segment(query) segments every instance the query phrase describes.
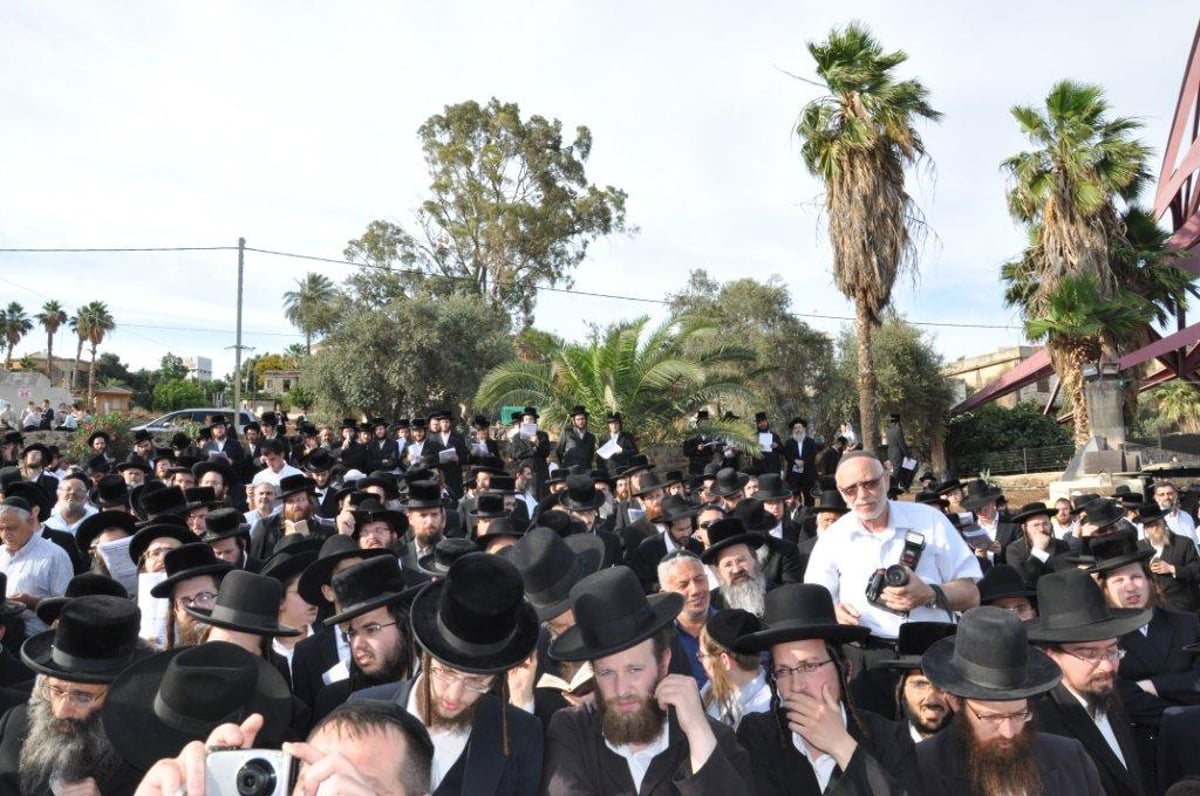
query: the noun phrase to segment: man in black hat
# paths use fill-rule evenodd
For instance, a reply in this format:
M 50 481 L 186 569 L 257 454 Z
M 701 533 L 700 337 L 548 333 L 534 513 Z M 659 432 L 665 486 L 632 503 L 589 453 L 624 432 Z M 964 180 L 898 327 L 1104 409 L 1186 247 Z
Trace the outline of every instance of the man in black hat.
M 885 433 L 885 441 L 887 446 L 888 460 L 893 484 L 903 490 L 907 492 L 915 472 L 915 467 L 905 467 L 905 460 L 913 458 L 905 437 L 899 414 L 894 413 L 889 416 L 889 424 Z
M 451 496 L 456 500 L 464 495 L 463 468 L 469 461 L 470 453 L 465 437 L 453 428 L 452 415 L 448 410 L 443 409 L 434 414 L 433 421 L 439 425 L 433 436 L 440 447 L 438 466 L 444 477 L 446 486 Z M 453 455 L 442 452 L 453 451 Z
M 978 583 L 981 605 L 990 605 L 1010 611 L 1023 621 L 1027 621 L 1037 616 L 1035 600 L 1037 594 L 1036 590 L 1024 582 L 1019 572 L 1011 565 L 1001 564 L 989 569 Z
M 793 417 L 789 422 L 790 436 L 783 445 L 782 464 L 787 483 L 799 501 L 808 506 L 814 505 L 813 489 L 817 486 L 819 475 L 817 461 L 818 444 L 807 435 L 807 419 L 800 417 Z
M 597 450 L 601 449 L 610 442 L 614 442 L 621 449 L 607 458 L 607 462 L 598 456 L 596 463 L 597 467 L 613 473 L 620 469 L 628 466 L 639 453 L 636 441 L 632 434 L 624 430 L 623 423 L 623 415 L 619 412 L 609 412 L 606 418 L 607 433 L 600 437 Z
M 1002 521 L 999 514 L 998 501 L 1004 494 L 1000 488 L 981 479 L 974 479 L 966 485 L 966 495 L 962 501 L 963 507 L 973 512 L 980 528 L 986 532 L 991 542 L 990 546 L 977 548 L 975 552 L 984 568 L 989 563 L 1005 563 L 1005 549 L 1020 535 L 1017 524 Z
M 247 550 L 249 539 L 250 526 L 243 522 L 244 516 L 234 508 L 220 507 L 208 512 L 204 519 L 205 529 L 201 536 L 201 541 L 210 545 L 217 558 L 229 564 L 234 568 L 258 573 L 262 565 L 260 560 L 248 555 Z
M 882 667 L 900 672 L 896 692 L 897 715 L 905 722 L 913 742 L 917 743 L 938 733 L 949 724 L 953 715 L 945 691 L 934 685 L 922 668 L 922 657 L 932 644 L 955 633 L 958 625 L 942 622 L 910 622 L 901 626 L 897 646 L 897 659 L 883 662 Z
M 756 553 L 769 589 L 785 583 L 802 583 L 808 556 L 802 556 L 796 544 L 783 538 L 778 528 L 778 519 L 767 510 L 762 500 L 751 497 L 741 500 L 731 515 L 742 522 L 746 531 L 760 535 L 763 543 Z
M 1025 583 L 1035 585 L 1038 579 L 1050 569 L 1050 559 L 1058 555 L 1064 555 L 1070 553 L 1070 545 L 1064 540 L 1055 538 L 1052 526 L 1053 511 L 1042 502 L 1033 502 L 1024 505 L 1013 518 L 1013 523 L 1021 527 L 1022 535 L 1004 548 L 1004 562 L 1016 569 Z
M 754 773 L 755 792 L 759 794 L 820 794 L 826 792 L 878 796 L 882 794 L 922 793 L 911 739 L 903 726 L 856 708 L 848 696 L 849 668 L 842 645 L 866 639 L 867 629 L 838 623 L 828 590 L 813 584 L 786 584 L 768 594 L 762 629 L 739 638 L 739 646 L 750 652 L 769 652 L 767 666 L 774 710 L 745 716 L 738 728 L 737 739 L 749 753 Z
M 284 441 L 277 439 L 264 439 L 260 446 L 262 460 L 264 468 L 255 473 L 251 481 L 251 486 L 266 482 L 279 486 L 283 479 L 291 476 L 304 475 L 301 471 L 287 462 L 288 449 Z
M 355 526 L 353 536 L 358 542 L 359 546 L 364 549 L 383 549 L 398 557 L 403 545 L 403 537 L 409 526 L 408 520 L 402 512 L 387 509 L 376 500 L 368 498 L 355 511 Z
M 781 469 L 781 456 L 784 450 L 782 441 L 778 434 L 770 429 L 770 422 L 766 412 L 760 411 L 755 414 L 756 433 L 758 442 L 757 448 L 761 456 L 756 459 L 752 459 L 749 469 L 752 474 L 757 475 L 764 473 L 779 473 Z
M 91 793 L 96 794 L 131 793 L 141 773 L 119 756 L 102 727 L 101 710 L 110 684 L 122 671 L 148 652 L 138 641 L 140 610 L 128 599 L 99 595 L 76 598 L 63 607 L 56 629 L 42 632 L 27 639 L 21 649 L 23 661 L 39 675 L 29 704 L 12 708 L 0 721 L 0 791 L 6 794 Z
M 706 465 L 714 462 L 714 451 L 717 441 L 715 437 L 703 430 L 696 430 L 694 434 L 683 442 L 683 453 L 688 462 L 688 475 L 698 476 L 704 472 Z M 710 411 L 702 409 L 697 412 L 691 424 L 694 429 L 703 429 L 710 421 Z
M 442 540 L 446 527 L 446 509 L 447 501 L 442 497 L 438 481 L 419 480 L 409 483 L 409 491 L 404 505 L 409 523 L 409 536 L 401 555 L 401 561 L 404 567 L 413 571 L 418 570 L 418 558 L 432 552 L 438 541 Z
M 527 658 L 536 646 L 539 629 L 535 610 L 524 598 L 523 579 L 515 566 L 497 556 L 473 552 L 454 561 L 444 579 L 427 585 L 415 598 L 410 612 L 413 635 L 422 650 L 421 674 L 412 681 L 376 687 L 356 693 L 351 699 L 383 699 L 403 706 L 427 728 L 434 745 L 432 793 L 436 796 L 461 793 L 536 794 L 542 767 L 542 729 L 536 718 L 507 703 L 508 692 L 504 674 Z M 501 698 L 489 693 L 499 677 Z
M 761 503 L 763 508 L 774 521 L 773 526 L 766 532 L 768 536 L 795 544 L 799 542 L 801 534 L 800 526 L 793 521 L 790 504 L 795 495 L 792 490 L 786 488 L 784 479 L 779 474 L 765 473 L 758 478 L 758 488 L 750 497 Z
M 1139 544 L 1155 552 L 1149 563 L 1154 583 L 1167 606 L 1181 611 L 1194 612 L 1200 607 L 1200 557 L 1197 553 L 1196 546 L 1187 539 L 1172 532 L 1166 524 L 1164 511 L 1155 504 L 1140 506 L 1138 510 L 1138 523 L 1142 528 L 1145 535 Z
M 552 451 L 547 433 L 537 427 L 538 414 L 536 407 L 526 406 L 519 417 L 514 415 L 514 427 L 510 435 L 507 456 L 511 463 L 510 471 L 516 474 L 522 465 L 529 465 L 533 472 L 533 494 L 538 501 L 546 496 L 546 482 L 549 476 L 547 459 Z M 532 433 L 522 433 L 523 429 L 532 429 Z
M 808 533 L 802 532 L 805 537 L 796 540 L 799 553 L 807 558 L 812 552 L 819 537 L 839 519 L 850 511 L 840 493 L 835 489 L 825 489 L 821 493 L 816 506 L 812 508 L 812 530 Z
M 392 471 L 398 468 L 400 464 L 400 454 L 397 442 L 388 436 L 388 422 L 383 418 L 374 418 L 371 422 L 372 436 L 366 447 L 364 465 L 367 471 L 373 471 L 377 470 Z
M 672 593 L 645 598 L 631 569 L 616 566 L 582 579 L 572 591 L 576 624 L 550 643 L 549 656 L 561 661 L 590 661 L 597 682 L 595 702 L 558 711 L 551 720 L 546 742 L 546 764 L 542 776 L 542 792 L 548 795 L 609 792 L 632 793 L 751 793 L 751 769 L 745 752 L 737 745 L 731 729 L 706 715 L 694 678 L 668 673 L 672 655 L 670 648 L 671 623 L 683 604 L 683 597 Z
M 756 553 L 766 543 L 761 534 L 749 531 L 742 520 L 736 517 L 730 517 L 713 523 L 708 529 L 708 545 L 701 557 L 704 564 L 708 565 L 716 577 L 719 586 L 712 596 L 713 606 L 719 608 L 741 608 L 761 618 L 769 585 Z
M 316 507 L 313 497 L 316 482 L 298 470 L 294 474 L 284 477 L 279 484 L 279 497 L 282 502 L 282 510 L 264 520 L 260 519 L 251 531 L 250 555 L 263 560 L 271 554 L 275 545 L 283 535 L 291 533 L 305 533 L 323 538 L 334 532 L 334 523 L 316 515 Z
M 696 519 L 701 507 L 673 494 L 663 500 L 661 506 L 663 531 L 641 541 L 631 560 L 631 566 L 637 574 L 647 595 L 657 591 L 659 586 L 658 565 L 666 556 L 676 551 L 685 550 L 699 556 L 704 550 L 703 544 L 692 536 L 696 529 Z
M 935 686 L 948 693 L 955 712 L 951 728 L 916 745 L 926 793 L 950 796 L 989 796 L 1008 793 L 1082 794 L 1101 796 L 1106 792 L 1093 762 L 1077 740 L 1040 732 L 1032 722 L 1034 697 L 1057 688 L 1062 673 L 1048 656 L 1028 646 L 1025 625 L 1010 613 L 994 607 L 982 607 L 966 612 L 956 635 L 935 642 L 921 658 L 921 669 Z
M 666 532 L 667 524 L 663 521 L 662 506 L 665 495 L 665 484 L 656 471 L 649 471 L 645 476 L 638 487 L 631 489 L 632 498 L 639 506 L 642 513 L 636 520 L 626 523 L 623 527 L 618 524 L 618 533 L 621 538 L 624 552 L 624 563 L 632 565 L 638 549 L 643 540 L 651 538 L 656 535 Z
M 210 610 L 214 605 L 222 577 L 234 568 L 226 562 L 217 559 L 210 546 L 200 542 L 169 550 L 164 557 L 166 578 L 151 589 L 151 597 L 169 599 L 169 608 L 162 634 L 165 650 L 181 646 L 192 646 L 202 643 L 205 630 L 185 608 L 195 606 Z
M 27 480 L 37 484 L 49 494 L 53 494 L 56 490 L 59 479 L 44 470 L 49 458 L 49 449 L 41 443 L 32 443 L 24 448 L 20 454 L 20 462 L 22 475 Z
M 597 448 L 596 436 L 588 429 L 589 414 L 583 405 L 577 405 L 572 408 L 570 415 L 570 424 L 562 431 L 555 449 L 555 454 L 560 467 L 566 468 L 578 466 L 591 470 Z
M 246 453 L 239 441 L 229 434 L 229 425 L 225 414 L 214 414 L 210 420 L 210 426 L 211 440 L 201 448 L 202 452 L 212 458 L 214 454 L 222 457 L 235 468 L 239 468 L 246 457 Z
M 1110 609 L 1099 587 L 1089 574 L 1079 569 L 1066 569 L 1043 576 L 1037 584 L 1039 617 L 1029 623 L 1028 637 L 1062 669 L 1062 682 L 1036 704 L 1038 722 L 1045 731 L 1079 740 L 1096 765 L 1106 793 L 1112 796 L 1138 796 L 1155 791 L 1144 772 L 1131 727 L 1117 691 L 1116 674 L 1123 653 L 1117 639 L 1146 625 L 1153 615 L 1150 609 Z

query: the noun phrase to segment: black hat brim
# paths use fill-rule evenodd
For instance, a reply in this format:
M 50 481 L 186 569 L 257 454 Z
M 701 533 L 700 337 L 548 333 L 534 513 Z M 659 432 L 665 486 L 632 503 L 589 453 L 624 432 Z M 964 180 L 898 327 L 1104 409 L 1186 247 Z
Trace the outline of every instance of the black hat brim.
M 54 661 L 52 657 L 54 643 L 57 631 L 51 629 L 30 637 L 23 644 L 20 651 L 22 660 L 28 668 L 37 673 L 72 682 L 92 684 L 109 684 L 123 671 L 139 658 L 140 654 L 136 651 L 131 659 L 114 660 L 111 667 L 85 672 L 64 667 Z
M 269 558 L 259 570 L 259 574 L 272 578 L 282 583 L 292 576 L 300 574 L 317 559 L 318 554 L 317 550 L 301 550 L 294 553 L 283 552 L 273 561 Z
M 1081 643 L 1118 638 L 1141 627 L 1149 622 L 1153 614 L 1153 608 L 1145 609 L 1110 609 L 1111 618 L 1098 622 L 1081 625 L 1056 628 L 1046 626 L 1047 616 L 1043 615 L 1026 622 L 1028 637 L 1031 642 L 1051 643 Z
M 437 626 L 438 602 L 447 582 L 443 580 L 425 585 L 413 602 L 410 614 L 410 623 L 416 642 L 435 659 L 461 671 L 474 674 L 502 674 L 522 661 L 537 647 L 540 625 L 534 608 L 527 600 L 523 600 L 514 632 L 504 647 L 487 655 L 474 654 L 455 646 L 453 640 L 445 638 Z
M 647 603 L 653 619 L 637 632 L 616 645 L 599 648 L 588 647 L 578 625 L 569 628 L 551 642 L 548 654 L 554 660 L 568 662 L 592 660 L 614 654 L 630 648 L 651 637 L 674 621 L 685 604 L 683 595 L 675 593 L 666 593 L 647 596 Z
M 148 770 L 157 760 L 175 755 L 191 740 L 204 740 L 206 736 L 181 731 L 165 723 L 155 715 L 153 707 L 159 686 L 170 662 L 190 647 L 182 647 L 150 656 L 129 667 L 113 683 L 106 696 L 103 714 L 105 732 L 121 757 L 143 771 Z M 287 684 L 277 669 L 265 658 L 255 657 L 258 673 L 258 687 L 252 700 L 244 706 L 243 715 L 262 714 L 264 721 L 256 739 L 256 746 L 263 748 L 277 748 L 285 739 L 292 716 L 293 702 Z
M 590 502 L 579 502 L 571 500 L 567 489 L 559 493 L 558 500 L 559 504 L 565 509 L 569 511 L 592 511 L 597 509 L 603 505 L 605 501 L 605 495 L 599 491 L 597 491 Z
M 572 572 L 574 576 L 570 581 L 564 580 L 562 597 L 549 602 L 532 601 L 539 621 L 544 622 L 563 614 L 573 604 L 569 593 L 572 586 L 588 575 L 598 572 L 603 564 L 605 552 L 604 540 L 592 534 L 573 534 L 564 538 L 564 542 L 572 549 L 576 556 Z
M 399 592 L 390 591 L 381 593 L 369 599 L 344 607 L 343 610 L 325 619 L 323 624 L 327 627 L 334 627 L 378 608 L 395 603 L 411 603 L 417 595 L 426 584 L 422 583 L 406 588 Z
M 1011 518 L 1011 523 L 1020 524 L 1035 516 L 1045 516 L 1051 519 L 1057 512 L 1048 508 L 1043 509 L 1039 509 L 1018 513 Z
M 323 606 L 330 602 L 324 598 L 321 587 L 330 583 L 333 571 L 338 563 L 349 558 L 360 558 L 365 559 L 378 556 L 393 555 L 389 550 L 380 548 L 372 549 L 360 549 L 349 550 L 318 558 L 306 567 L 301 575 L 297 588 L 299 595 L 311 605 Z
M 279 625 L 277 621 L 269 625 L 250 624 L 211 617 L 211 609 L 203 609 L 190 606 L 184 606 L 184 610 L 200 622 L 225 629 L 257 635 L 276 637 L 290 637 L 303 635 L 304 631 L 300 629 Z
M 712 495 L 720 497 L 725 497 L 735 494 L 743 489 L 750 480 L 750 475 L 743 473 L 739 473 L 736 485 L 727 490 L 715 483 L 713 487 L 709 490 Z
M 841 643 L 865 641 L 869 636 L 871 631 L 866 627 L 836 623 L 810 623 L 799 621 L 779 622 L 763 630 L 738 638 L 738 646 L 752 652 L 761 652 L 777 644 L 800 640 L 817 639 Z
M 714 565 L 720 553 L 726 549 L 743 543 L 752 549 L 756 549 L 765 543 L 765 539 L 761 532 L 754 532 L 738 533 L 706 548 L 701 555 L 702 562 L 707 565 Z
M 153 586 L 151 590 L 151 596 L 158 598 L 170 598 L 175 585 L 189 579 L 206 575 L 223 575 L 235 568 L 226 562 L 220 562 L 182 570 L 170 576 Z
M 966 497 L 961 502 L 962 506 L 973 511 L 986 504 L 994 501 L 1000 498 L 1003 494 L 1003 490 L 990 490 L 986 492 Z
M 59 617 L 63 608 L 73 597 L 58 596 L 44 599 L 40 601 L 35 611 L 36 616 L 47 626 L 52 625 Z M 20 614 L 24 609 L 23 605 L 14 601 L 4 600 L 4 608 L 0 610 L 0 618 L 9 618 Z M 17 606 L 18 610 L 12 613 L 12 606 Z
M 953 663 L 955 638 L 949 636 L 934 643 L 920 660 L 923 673 L 938 688 L 961 698 L 985 701 L 1007 701 L 1028 698 L 1051 690 L 1057 686 L 1062 676 L 1061 669 L 1048 655 L 1034 648 L 1028 649 L 1025 676 L 1021 682 L 1006 687 L 990 687 L 968 680 Z
M 177 525 L 156 520 L 142 526 L 133 537 L 128 550 L 132 561 L 136 564 L 154 540 L 161 538 L 172 538 L 184 544 L 193 543 L 200 541 L 199 537 L 185 525 Z M 153 526 L 160 526 L 151 534 L 145 533 Z
M 1131 553 L 1110 558 L 1097 560 L 1091 567 L 1086 570 L 1089 574 L 1094 574 L 1106 572 L 1123 567 L 1129 564 L 1148 561 L 1155 556 L 1155 551 L 1151 548 L 1146 549 L 1139 549 Z

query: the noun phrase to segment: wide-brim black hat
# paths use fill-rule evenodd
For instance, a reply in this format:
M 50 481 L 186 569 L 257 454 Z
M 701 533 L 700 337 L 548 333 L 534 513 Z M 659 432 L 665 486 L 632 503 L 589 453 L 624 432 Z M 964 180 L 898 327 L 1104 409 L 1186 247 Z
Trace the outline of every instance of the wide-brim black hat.
M 191 606 L 183 606 L 185 611 L 202 623 L 230 630 L 263 636 L 286 637 L 303 635 L 303 630 L 278 624 L 278 613 L 283 595 L 282 585 L 274 579 L 242 570 L 233 570 L 223 579 L 214 608 L 208 609 Z
M 1061 681 L 1062 671 L 1049 656 L 1029 645 L 1026 635 L 1027 625 L 1010 612 L 997 607 L 985 606 L 967 611 L 955 635 L 933 643 L 921 659 L 921 670 L 939 689 L 963 698 L 990 701 L 1007 701 L 1027 698 L 1052 690 Z
M 776 527 L 781 522 L 774 515 L 767 511 L 762 500 L 755 498 L 747 498 L 739 501 L 731 515 L 742 521 L 746 531 L 753 533 L 765 533 Z M 712 540 L 711 528 L 709 539 Z
M 663 523 L 671 523 L 681 519 L 696 517 L 703 511 L 704 506 L 691 502 L 685 498 L 675 495 L 668 495 L 664 500 L 661 507 Z
M 101 430 L 95 430 L 86 438 L 86 442 L 89 448 L 96 438 L 103 438 L 106 443 L 111 443 L 111 438 L 107 431 Z
M 395 558 L 391 551 L 379 548 L 371 549 L 361 549 L 353 538 L 343 534 L 337 534 L 325 539 L 317 556 L 303 571 L 297 585 L 298 594 L 309 604 L 320 606 L 330 604 L 323 595 L 321 587 L 330 583 L 334 569 L 341 561 L 352 558 L 366 559 L 385 556 Z
M 741 492 L 749 482 L 750 478 L 748 474 L 736 471 L 732 468 L 723 468 L 717 472 L 715 481 L 709 490 L 712 495 L 720 497 L 725 497 Z
M 1081 510 L 1084 523 L 1094 525 L 1098 528 L 1103 528 L 1118 522 L 1125 517 L 1125 511 L 1113 500 L 1106 498 L 1096 498 L 1082 505 Z
M 357 563 L 332 577 L 331 584 L 337 596 L 339 610 L 323 622 L 329 628 L 381 607 L 395 603 L 410 603 L 426 584 L 421 582 L 414 585 L 409 583 L 398 561 L 393 558 L 374 557 Z
M 701 553 L 701 560 L 706 564 L 715 564 L 721 552 L 731 547 L 743 544 L 753 550 L 761 546 L 766 542 L 762 532 L 752 532 L 747 530 L 742 520 L 737 517 L 729 517 L 712 523 L 708 529 L 709 546 Z
M 840 492 L 835 489 L 827 489 L 821 491 L 818 500 L 818 505 L 811 509 L 814 514 L 821 513 L 834 513 L 842 516 L 850 511 Z
M 165 522 L 156 522 L 142 527 L 132 538 L 128 550 L 131 559 L 135 564 L 139 563 L 142 556 L 155 539 L 164 538 L 174 539 L 185 545 L 199 541 L 199 537 L 185 525 Z
M 958 478 L 951 478 L 941 483 L 935 490 L 940 495 L 944 495 L 955 490 L 962 489 L 963 486 L 961 482 Z
M 477 674 L 497 674 L 505 672 L 525 659 L 536 648 L 540 627 L 534 607 L 525 599 L 522 577 L 515 566 L 501 557 L 479 552 L 462 556 L 452 564 L 445 578 L 425 586 L 414 600 L 410 613 L 410 622 L 415 641 L 435 659 L 460 671 Z
M 761 501 L 771 501 L 784 500 L 792 497 L 793 493 L 786 485 L 781 477 L 775 473 L 765 473 L 759 476 L 758 489 L 751 497 Z
M 996 564 L 987 571 L 977 583 L 981 604 L 988 604 L 1000 599 L 1011 598 L 1035 598 L 1037 594 L 1036 590 L 1024 582 L 1019 571 L 1015 567 L 1005 564 Z
M 278 549 L 265 561 L 259 571 L 263 575 L 276 579 L 281 583 L 285 583 L 291 577 L 302 574 L 304 570 L 316 560 L 318 553 L 317 549 L 282 550 Z
M 1115 609 L 1108 606 L 1100 588 L 1089 574 L 1078 568 L 1069 568 L 1043 575 L 1037 582 L 1039 616 L 1027 622 L 1029 639 L 1036 642 L 1055 643 L 1080 643 L 1118 638 L 1147 624 L 1152 616 L 1154 609 Z
M 935 642 L 954 635 L 957 631 L 957 625 L 949 622 L 927 622 L 909 621 L 900 625 L 896 647 L 897 659 L 884 661 L 878 664 L 880 668 L 902 670 L 920 669 L 922 662 L 922 656 Z
M 557 500 L 567 511 L 592 511 L 597 509 L 605 503 L 605 494 L 596 488 L 594 479 L 589 475 L 571 475 L 566 478 L 566 488 L 558 493 Z
M 46 598 L 39 602 L 35 612 L 39 619 L 49 626 L 58 619 L 64 606 L 74 598 L 92 595 L 106 595 L 129 600 L 129 595 L 125 587 L 110 577 L 90 572 L 85 572 L 73 577 L 68 583 L 64 596 Z M 4 599 L 3 604 L 6 608 L 10 605 L 18 606 L 18 614 L 25 608 L 22 604 Z M 0 573 L 0 585 L 4 582 L 3 573 Z M 0 616 L 7 616 L 4 612 L 0 611 Z
M 18 616 L 26 610 L 26 606 L 22 603 L 8 599 L 4 596 L 7 592 L 7 574 L 0 570 L 0 619 L 6 619 Z M 48 598 L 42 600 L 35 611 L 41 618 L 41 606 L 51 599 L 64 600 L 67 598 Z
M 75 538 L 76 544 L 80 550 L 86 553 L 90 548 L 93 541 L 102 533 L 113 528 L 120 529 L 130 536 L 137 533 L 136 522 L 134 516 L 124 511 L 100 511 L 86 518 L 76 530 Z
M 572 605 L 571 589 L 585 577 L 599 571 L 604 561 L 605 547 L 604 540 L 593 534 L 573 534 L 563 537 L 552 529 L 542 526 L 531 528 L 517 544 L 509 549 L 509 560 L 516 565 L 523 578 L 526 596 L 533 605 L 540 621 L 547 621 L 564 613 Z
M 432 551 L 419 557 L 417 567 L 418 571 L 431 577 L 444 578 L 449 571 L 450 566 L 459 558 L 467 554 L 479 551 L 479 547 L 476 543 L 469 539 L 458 537 L 456 538 L 444 538 L 437 543 Z
M 292 715 L 293 703 L 287 682 L 270 661 L 227 642 L 211 642 L 198 646 L 180 648 L 152 655 L 129 667 L 110 685 L 102 712 L 105 732 L 120 756 L 141 770 L 148 770 L 157 760 L 175 755 L 183 746 L 194 740 L 205 740 L 210 732 L 223 722 L 239 723 L 255 712 L 265 719 L 255 741 L 258 748 L 276 748 L 285 739 Z
M 572 588 L 571 595 L 577 623 L 551 641 L 548 653 L 551 659 L 568 662 L 597 659 L 626 650 L 648 639 L 673 622 L 683 608 L 684 600 L 682 594 L 670 593 L 645 596 L 633 571 L 628 566 L 617 566 L 602 570 L 584 578 Z
M 475 538 L 475 542 L 481 549 L 485 549 L 492 539 L 504 537 L 519 539 L 523 537 L 527 530 L 526 524 L 519 527 L 513 523 L 511 518 L 507 516 L 491 519 L 485 532 L 479 532 L 477 527 Z
M 504 494 L 499 492 L 484 491 L 477 494 L 474 508 L 467 512 L 469 516 L 476 518 L 492 519 L 506 516 L 504 505 Z
M 31 636 L 21 647 L 21 660 L 35 672 L 71 682 L 95 684 L 110 683 L 142 654 L 138 642 L 141 612 L 130 599 L 106 595 L 92 595 L 73 599 L 63 607 L 56 628 Z
M 1018 524 L 1023 523 L 1032 517 L 1039 516 L 1053 517 L 1056 513 L 1054 509 L 1047 507 L 1044 502 L 1033 502 L 1023 506 L 1020 512 L 1013 516 L 1011 521 Z
M 739 640 L 739 646 L 754 652 L 765 650 L 777 644 L 800 640 L 818 639 L 842 643 L 866 640 L 871 630 L 862 626 L 838 624 L 830 592 L 825 587 L 815 584 L 784 584 L 766 593 L 763 621 L 765 628 Z
M 175 585 L 189 579 L 206 575 L 221 576 L 233 569 L 231 564 L 216 558 L 211 546 L 199 540 L 172 550 L 165 555 L 164 562 L 168 576 L 151 588 L 151 596 L 158 598 L 170 598 Z
M 1094 563 L 1087 571 L 1091 574 L 1108 572 L 1135 563 L 1148 561 L 1156 555 L 1153 547 L 1140 547 L 1134 531 L 1118 531 L 1118 532 L 1090 538 L 1089 551 L 1094 559 Z
M 436 481 L 417 480 L 410 483 L 408 494 L 404 502 L 406 509 L 413 509 L 447 507 L 453 503 L 442 497 L 440 484 Z
M 962 506 L 973 511 L 988 503 L 996 500 L 1003 495 L 1003 490 L 999 487 L 980 480 L 976 480 L 967 484 L 967 493 L 960 502 Z
M 205 530 L 201 535 L 201 540 L 207 543 L 211 543 L 225 539 L 249 534 L 250 526 L 245 521 L 244 514 L 236 509 L 229 507 L 221 507 L 210 511 L 205 518 Z
M 278 500 L 282 500 L 292 495 L 301 493 L 312 492 L 316 489 L 316 482 L 308 476 L 300 474 L 294 474 L 282 478 L 279 483 L 279 489 Z
M 232 486 L 235 476 L 233 468 L 229 464 L 219 459 L 210 459 L 198 462 L 192 466 L 191 471 L 198 484 L 206 473 L 211 472 L 215 472 L 221 475 L 227 488 Z

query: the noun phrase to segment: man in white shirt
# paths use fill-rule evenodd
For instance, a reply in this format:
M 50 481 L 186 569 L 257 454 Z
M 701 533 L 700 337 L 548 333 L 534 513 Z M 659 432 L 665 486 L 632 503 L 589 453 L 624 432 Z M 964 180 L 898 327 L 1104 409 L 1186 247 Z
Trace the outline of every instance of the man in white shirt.
M 38 604 L 45 598 L 63 596 L 74 573 L 70 557 L 65 550 L 39 533 L 40 526 L 29 502 L 22 498 L 9 496 L 0 503 L 0 538 L 3 542 L 0 552 L 0 569 L 7 577 L 7 599 L 23 604 L 26 609 L 22 615 L 28 636 L 48 629 L 35 613 Z
M 1188 538 L 1195 544 L 1200 544 L 1197 535 L 1194 521 L 1191 516 L 1180 508 L 1177 489 L 1171 482 L 1162 482 L 1155 485 L 1153 495 L 1160 508 L 1165 512 L 1165 519 L 1170 530 L 1177 535 Z
M 285 443 L 278 439 L 266 439 L 261 443 L 262 459 L 266 467 L 255 474 L 251 482 L 252 486 L 265 482 L 270 483 L 278 487 L 282 479 L 294 475 L 303 475 L 302 471 L 288 464 L 285 457 L 286 453 Z
M 60 481 L 57 488 L 57 502 L 51 514 L 44 523 L 47 528 L 65 531 L 73 535 L 84 520 L 96 513 L 97 509 L 88 502 L 89 489 L 86 479 L 80 474 L 69 474 Z

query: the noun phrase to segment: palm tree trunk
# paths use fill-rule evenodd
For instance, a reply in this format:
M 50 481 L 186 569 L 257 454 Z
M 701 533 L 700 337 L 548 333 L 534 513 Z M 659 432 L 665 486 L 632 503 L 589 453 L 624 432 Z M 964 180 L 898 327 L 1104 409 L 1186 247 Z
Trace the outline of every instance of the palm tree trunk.
M 879 444 L 879 430 L 876 403 L 878 382 L 874 366 L 872 344 L 873 324 L 865 303 L 859 300 L 856 307 L 856 324 L 858 371 L 857 387 L 859 391 L 860 437 L 863 449 L 874 454 Z
M 306 354 L 311 357 L 311 332 L 307 330 L 305 331 L 306 343 Z
M 83 338 L 79 338 L 76 355 L 73 364 L 70 376 L 70 382 L 67 388 L 73 391 L 77 388 L 77 375 L 80 368 L 80 364 L 84 341 Z
M 6 356 L 5 368 L 8 372 L 12 370 L 12 357 L 14 346 L 15 345 L 11 342 L 7 345 Z
M 1090 421 L 1082 375 L 1082 366 L 1090 359 L 1086 351 L 1079 347 L 1071 346 L 1051 340 L 1047 344 L 1052 364 L 1062 383 L 1063 394 L 1069 397 L 1072 405 L 1074 443 L 1078 451 L 1091 439 Z
M 97 346 L 93 344 L 90 349 L 91 359 L 89 369 L 87 403 L 88 411 L 95 413 L 94 401 L 95 381 L 95 373 Z
M 46 371 L 49 383 L 53 386 L 53 365 L 52 348 L 53 334 L 48 332 L 47 337 L 47 358 Z

